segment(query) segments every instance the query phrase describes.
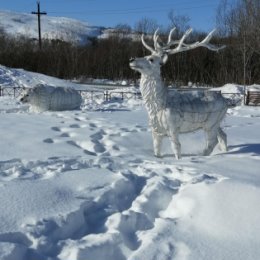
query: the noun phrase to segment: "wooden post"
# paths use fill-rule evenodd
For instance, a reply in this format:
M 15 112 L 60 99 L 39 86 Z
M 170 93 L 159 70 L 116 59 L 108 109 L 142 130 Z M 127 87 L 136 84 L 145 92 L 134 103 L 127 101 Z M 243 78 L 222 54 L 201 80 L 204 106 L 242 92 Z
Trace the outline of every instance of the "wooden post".
M 246 91 L 246 33 L 244 28 L 243 41 L 243 82 L 244 86 L 243 90 L 244 100 L 245 101 Z M 245 106 L 245 102 L 244 101 L 244 103 Z
M 106 91 L 104 92 L 105 100 L 105 101 L 109 101 L 109 93 L 110 92 Z
M 41 35 L 41 15 L 47 15 L 47 13 L 45 12 L 40 12 L 40 1 L 37 1 L 37 12 L 32 12 L 32 14 L 36 14 L 38 17 L 38 27 L 39 43 L 39 48 L 41 51 L 42 46 Z

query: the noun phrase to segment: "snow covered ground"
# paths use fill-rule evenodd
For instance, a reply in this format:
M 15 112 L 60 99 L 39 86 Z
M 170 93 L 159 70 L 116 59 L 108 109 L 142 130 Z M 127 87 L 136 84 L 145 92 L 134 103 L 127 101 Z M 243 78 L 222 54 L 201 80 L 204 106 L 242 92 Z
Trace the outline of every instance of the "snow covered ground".
M 0 260 L 105 260 L 198 259 L 233 259 L 254 260 L 260 257 L 260 203 L 260 134 L 260 108 L 239 106 L 229 110 L 223 125 L 228 137 L 229 151 L 222 154 L 217 148 L 211 156 L 205 157 L 198 155 L 203 150 L 204 138 L 202 131 L 181 136 L 184 158 L 178 161 L 173 157 L 168 140 L 164 142 L 164 158 L 155 158 L 153 154 L 151 133 L 148 124 L 148 117 L 140 99 L 121 102 L 101 102 L 87 101 L 82 109 L 77 111 L 33 113 L 28 111 L 28 107 L 11 98 L 1 97 L 0 102 L 0 240 Z M 27 84 L 31 84 L 30 74 L 23 72 L 27 78 Z M 52 77 L 45 81 L 52 82 Z

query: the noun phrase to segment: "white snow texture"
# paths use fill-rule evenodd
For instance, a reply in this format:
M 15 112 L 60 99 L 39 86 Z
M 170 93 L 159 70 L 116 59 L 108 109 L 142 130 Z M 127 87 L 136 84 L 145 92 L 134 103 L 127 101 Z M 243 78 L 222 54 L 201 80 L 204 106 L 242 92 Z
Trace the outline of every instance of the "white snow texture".
M 162 143 L 163 149 L 162 158 L 154 158 L 151 133 L 147 118 L 147 113 L 142 100 L 96 101 L 88 98 L 80 110 L 34 113 L 28 112 L 28 105 L 7 97 L 0 97 L 0 260 L 171 260 L 254 260 L 260 257 L 260 203 L 260 179 L 259 175 L 260 147 L 259 141 L 260 115 L 259 107 L 238 106 L 228 110 L 223 126 L 229 137 L 229 152 L 220 152 L 216 147 L 210 156 L 197 156 L 198 152 L 203 149 L 204 137 L 202 132 L 179 134 L 182 145 L 182 160 L 175 160 L 172 155 L 171 147 L 167 142 Z M 25 82 L 29 88 L 38 84 L 68 86 L 72 83 L 21 70 L 9 69 L 1 65 L 0 70 L 1 81 L 5 87 L 11 82 Z M 222 90 L 233 88 L 238 90 L 241 86 L 225 85 Z

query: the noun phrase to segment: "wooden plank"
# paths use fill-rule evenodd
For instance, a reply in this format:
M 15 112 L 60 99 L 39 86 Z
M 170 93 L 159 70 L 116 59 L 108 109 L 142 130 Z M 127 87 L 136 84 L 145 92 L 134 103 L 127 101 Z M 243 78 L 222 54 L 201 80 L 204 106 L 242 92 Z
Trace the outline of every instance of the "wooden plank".
M 260 105 L 260 92 L 254 91 L 248 91 L 246 95 L 246 105 Z

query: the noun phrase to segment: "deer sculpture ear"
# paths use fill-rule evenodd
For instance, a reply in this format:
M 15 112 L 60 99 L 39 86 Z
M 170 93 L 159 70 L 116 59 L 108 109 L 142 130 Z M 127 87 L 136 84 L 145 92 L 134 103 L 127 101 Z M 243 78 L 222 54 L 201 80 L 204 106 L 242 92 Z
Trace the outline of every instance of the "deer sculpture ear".
M 167 54 L 163 54 L 162 56 L 162 60 L 161 65 L 163 65 L 167 62 L 168 58 L 168 55 Z

